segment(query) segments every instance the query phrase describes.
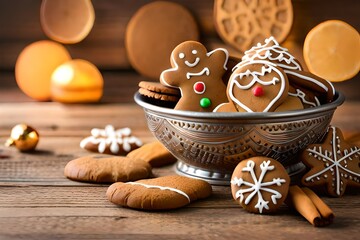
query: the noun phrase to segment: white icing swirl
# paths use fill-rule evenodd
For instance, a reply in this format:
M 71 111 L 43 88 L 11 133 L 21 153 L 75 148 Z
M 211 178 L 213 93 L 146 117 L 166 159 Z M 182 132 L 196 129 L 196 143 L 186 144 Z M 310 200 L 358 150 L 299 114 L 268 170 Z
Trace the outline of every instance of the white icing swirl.
M 151 189 L 152 188 L 154 188 L 162 190 L 169 190 L 177 193 L 182 195 L 182 196 L 186 197 L 189 203 L 190 203 L 190 197 L 184 192 L 178 189 L 169 187 L 160 186 L 154 185 L 150 185 L 137 182 L 128 182 L 125 184 L 138 185 Z

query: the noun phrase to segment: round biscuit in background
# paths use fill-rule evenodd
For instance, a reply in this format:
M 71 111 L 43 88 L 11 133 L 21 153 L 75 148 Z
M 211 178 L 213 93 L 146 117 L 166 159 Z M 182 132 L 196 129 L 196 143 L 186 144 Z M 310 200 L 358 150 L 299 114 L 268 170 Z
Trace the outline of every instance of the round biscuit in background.
M 258 43 L 271 36 L 275 37 L 279 43 L 283 42 L 290 32 L 293 21 L 293 10 L 291 0 L 284 0 L 280 1 L 274 0 L 264 1 L 246 0 L 248 1 L 226 0 L 215 0 L 214 5 L 214 25 L 221 39 L 243 53 L 245 51 Z
M 171 2 L 157 1 L 142 6 L 133 16 L 130 20 L 126 28 L 125 45 L 128 58 L 132 67 L 142 75 L 154 80 L 158 80 L 162 71 L 171 67 L 169 58 L 173 49 L 179 44 L 188 40 L 199 40 L 199 32 L 197 24 L 193 16 L 186 8 L 179 4 Z
M 94 24 L 95 18 L 95 12 L 91 0 L 43 0 L 41 4 L 40 13 L 40 20 L 43 31 L 50 39 L 66 44 L 73 44 L 82 41 L 90 32 Z

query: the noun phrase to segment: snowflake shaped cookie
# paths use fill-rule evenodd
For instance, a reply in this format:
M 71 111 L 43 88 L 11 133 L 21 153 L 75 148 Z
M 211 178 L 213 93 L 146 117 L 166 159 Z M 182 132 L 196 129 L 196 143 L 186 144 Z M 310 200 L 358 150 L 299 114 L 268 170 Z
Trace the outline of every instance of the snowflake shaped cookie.
M 331 126 L 322 144 L 314 144 L 310 145 L 302 152 L 301 159 L 305 165 L 309 167 L 310 171 L 305 174 L 302 179 L 302 183 L 307 186 L 310 187 L 326 186 L 327 193 L 332 196 L 339 197 L 343 195 L 346 189 L 347 185 L 356 187 L 360 187 L 360 148 L 354 145 L 351 145 L 344 140 L 341 130 L 333 126 Z
M 240 162 L 233 172 L 231 183 L 232 194 L 234 199 L 239 201 L 243 208 L 250 212 L 257 213 L 268 213 L 276 211 L 286 198 L 290 182 L 290 179 L 285 169 L 282 164 L 273 159 L 266 157 L 254 157 Z
M 115 129 L 112 125 L 108 125 L 103 129 L 95 128 L 91 130 L 91 136 L 84 139 L 80 142 L 80 147 L 93 152 L 105 153 L 115 155 L 125 155 L 131 151 L 141 146 L 142 146 L 142 142 L 136 137 L 131 135 L 131 128 L 123 128 L 115 130 Z

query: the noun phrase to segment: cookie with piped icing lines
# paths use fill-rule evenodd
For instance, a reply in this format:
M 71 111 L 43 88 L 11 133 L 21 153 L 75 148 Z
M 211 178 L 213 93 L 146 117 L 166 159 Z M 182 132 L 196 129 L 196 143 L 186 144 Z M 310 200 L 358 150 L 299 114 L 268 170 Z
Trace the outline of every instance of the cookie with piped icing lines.
M 201 43 L 194 41 L 187 41 L 180 44 L 172 51 L 171 58 L 171 62 L 172 68 L 166 70 L 161 73 L 160 80 L 161 83 L 167 86 L 180 88 L 181 94 L 181 98 L 174 108 L 177 110 L 181 110 L 205 112 L 211 112 L 218 105 L 227 101 L 226 92 L 226 85 L 223 83 L 222 78 L 226 70 L 226 66 L 228 59 L 228 54 L 227 50 L 220 48 L 207 52 L 207 50 Z
M 234 68 L 233 74 L 231 76 L 227 88 L 227 94 L 229 99 L 239 111 L 256 112 L 269 112 L 273 111 L 284 102 L 288 95 L 289 86 L 287 77 L 283 70 L 275 65 L 275 64 L 268 61 L 260 60 L 252 60 L 254 61 L 243 62 Z
M 286 199 L 290 183 L 290 178 L 282 164 L 271 158 L 270 157 L 258 157 L 254 157 L 241 161 L 234 170 L 231 179 L 231 189 L 233 198 L 246 210 L 253 213 L 271 213 L 276 211 Z
M 128 183 L 119 182 L 112 184 L 108 189 L 106 193 L 108 200 L 113 203 L 125 207 L 143 210 L 164 210 L 180 208 L 189 204 L 194 201 L 205 198 L 211 195 L 212 191 L 212 188 L 210 184 L 202 180 L 190 178 L 182 176 L 173 175 L 171 176 L 167 176 L 150 179 L 135 181 L 137 182 L 126 182 Z
M 331 82 L 328 81 L 309 72 L 294 70 L 289 71 L 285 71 L 287 75 L 290 85 L 294 86 L 297 90 L 298 97 L 301 90 L 306 96 L 306 88 L 310 92 L 312 92 L 317 99 L 321 104 L 327 103 L 332 101 L 335 95 L 335 89 Z M 293 91 L 291 95 L 295 96 Z M 304 98 L 311 98 L 311 96 L 307 97 Z
M 313 188 L 324 188 L 327 194 L 336 197 L 340 197 L 344 194 L 347 187 L 351 187 L 360 188 L 360 148 L 357 146 L 346 142 L 340 129 L 334 126 L 330 126 L 323 142 L 318 144 L 311 144 L 301 153 L 300 158 L 302 161 L 310 170 L 303 176 L 302 181 L 303 185 Z
M 132 135 L 130 128 L 126 128 L 116 129 L 111 125 L 107 125 L 104 129 L 94 128 L 91 131 L 91 136 L 84 138 L 80 143 L 80 147 L 89 151 L 94 152 L 116 155 L 125 155 L 133 150 L 138 148 L 142 145 L 142 141 L 136 137 Z
M 114 156 L 102 154 L 103 155 L 94 155 L 86 156 L 75 159 L 68 162 L 64 169 L 64 175 L 68 178 L 72 180 L 85 182 L 106 183 L 111 183 L 121 181 L 125 182 L 128 181 L 134 181 L 140 179 L 148 178 L 152 174 L 152 170 L 151 166 L 147 162 L 140 159 L 133 159 L 126 157 L 118 156 Z
M 259 43 L 255 46 L 245 52 L 242 58 L 243 63 L 244 62 L 256 60 L 264 60 L 269 61 L 275 64 L 286 72 L 289 70 L 297 70 L 301 71 L 303 69 L 299 61 L 289 52 L 287 48 L 282 47 L 273 36 L 272 36 L 264 40 L 264 44 Z

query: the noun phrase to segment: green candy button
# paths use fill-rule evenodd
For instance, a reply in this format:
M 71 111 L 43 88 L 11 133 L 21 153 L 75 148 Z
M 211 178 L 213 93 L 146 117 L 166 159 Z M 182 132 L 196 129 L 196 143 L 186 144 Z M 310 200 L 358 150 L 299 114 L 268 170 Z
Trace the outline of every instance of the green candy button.
M 200 106 L 204 108 L 208 108 L 211 104 L 211 100 L 208 98 L 202 98 L 200 101 Z

